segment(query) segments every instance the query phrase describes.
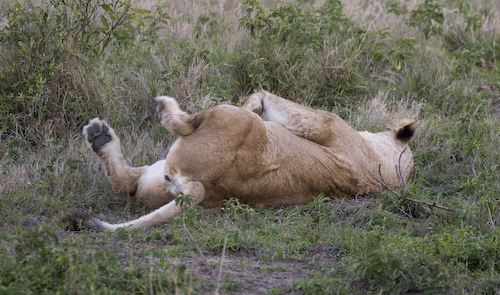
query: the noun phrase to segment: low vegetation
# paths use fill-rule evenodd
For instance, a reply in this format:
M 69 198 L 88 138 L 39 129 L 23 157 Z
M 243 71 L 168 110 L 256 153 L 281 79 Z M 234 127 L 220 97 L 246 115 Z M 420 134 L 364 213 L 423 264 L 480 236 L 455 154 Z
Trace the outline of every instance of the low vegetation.
M 26 1 L 16 0 L 3 2 L 0 14 L 0 273 L 0 294 L 172 294 L 260 294 L 372 294 L 425 293 L 450 294 L 498 294 L 500 287 L 500 167 L 500 87 L 498 59 L 500 48 L 500 9 L 494 0 L 452 1 L 286 1 L 178 1 L 82 0 Z M 184 213 L 168 225 L 146 230 L 120 230 L 114 233 L 67 232 L 57 218 L 72 208 L 81 208 L 112 222 L 134 218 L 146 212 L 130 197 L 114 193 L 97 161 L 84 145 L 80 130 L 93 116 L 107 119 L 121 138 L 123 151 L 133 165 L 148 165 L 164 156 L 175 137 L 162 128 L 154 116 L 154 97 L 160 94 L 174 96 L 189 113 L 222 103 L 241 104 L 255 89 L 263 89 L 295 101 L 339 114 L 357 130 L 382 131 L 397 118 L 414 118 L 419 128 L 410 146 L 414 152 L 415 174 L 404 190 L 346 199 L 320 195 L 309 205 L 259 211 L 231 199 L 220 215 L 185 205 Z

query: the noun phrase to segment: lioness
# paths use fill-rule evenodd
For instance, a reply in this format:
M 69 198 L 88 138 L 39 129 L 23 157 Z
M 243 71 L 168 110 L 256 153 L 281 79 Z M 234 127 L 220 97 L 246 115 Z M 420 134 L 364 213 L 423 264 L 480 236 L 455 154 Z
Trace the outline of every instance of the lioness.
M 159 114 L 162 125 L 179 136 L 170 149 L 166 158 L 150 166 L 130 167 L 124 159 L 120 147 L 120 141 L 111 127 L 104 121 L 97 118 L 91 120 L 83 129 L 86 141 L 102 163 L 114 189 L 120 192 L 134 195 L 147 206 L 158 209 L 133 221 L 116 224 L 105 223 L 80 211 L 73 211 L 61 219 L 69 225 L 76 225 L 79 218 L 89 227 L 98 230 L 114 230 L 125 227 L 134 228 L 144 228 L 165 223 L 181 213 L 181 209 L 174 200 L 180 192 L 193 197 L 192 203 L 215 211 L 222 209 L 224 200 L 235 196 L 241 202 L 257 208 L 276 207 L 308 203 L 321 193 L 344 197 L 381 191 L 389 187 L 398 189 L 403 181 L 394 167 L 403 167 L 405 182 L 413 175 L 412 154 L 407 144 L 414 132 L 414 125 L 412 120 L 402 120 L 390 131 L 375 133 L 355 131 L 336 114 L 305 107 L 265 91 L 258 91 L 250 96 L 241 108 L 228 105 L 216 106 L 191 115 L 182 111 L 175 99 L 163 96 L 157 97 Z M 264 112 L 269 121 L 263 121 L 260 116 Z M 377 179 L 381 175 L 385 182 L 384 186 Z

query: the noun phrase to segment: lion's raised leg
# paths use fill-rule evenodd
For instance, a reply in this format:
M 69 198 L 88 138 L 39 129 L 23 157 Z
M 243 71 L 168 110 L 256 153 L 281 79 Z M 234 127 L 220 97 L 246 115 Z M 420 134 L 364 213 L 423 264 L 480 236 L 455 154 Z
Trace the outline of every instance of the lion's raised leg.
M 193 116 L 192 116 L 181 110 L 177 102 L 174 98 L 166 96 L 160 96 L 155 98 L 158 102 L 157 109 L 157 113 L 159 117 L 161 123 L 164 127 L 178 135 L 182 136 L 186 136 L 190 134 L 194 131 L 195 127 L 193 123 Z
M 242 107 L 259 115 L 265 113 L 268 120 L 282 125 L 296 135 L 307 139 L 322 145 L 328 146 L 331 142 L 334 135 L 335 125 L 340 118 L 334 114 L 329 113 L 303 106 L 265 91 L 261 90 L 251 95 Z
M 131 167 L 124 159 L 120 146 L 120 141 L 111 127 L 107 123 L 107 122 L 98 118 L 94 118 L 83 128 L 83 132 L 86 142 L 89 147 L 96 155 L 104 167 L 107 175 L 114 189 L 119 192 L 127 194 L 136 194 L 138 184 L 138 180 L 147 168 L 147 166 L 139 167 Z

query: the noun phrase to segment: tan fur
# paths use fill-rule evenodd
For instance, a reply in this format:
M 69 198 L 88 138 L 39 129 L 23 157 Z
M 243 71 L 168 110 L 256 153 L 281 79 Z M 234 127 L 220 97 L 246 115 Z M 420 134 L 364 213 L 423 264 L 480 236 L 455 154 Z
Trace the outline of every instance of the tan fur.
M 181 210 L 172 200 L 180 192 L 193 196 L 193 205 L 200 205 L 207 209 L 220 210 L 225 199 L 236 197 L 242 202 L 255 207 L 266 208 L 308 203 L 321 193 L 342 197 L 383 191 L 384 187 L 374 178 L 380 178 L 379 168 L 386 183 L 395 190 L 401 186 L 395 167 L 399 165 L 407 181 L 413 174 L 412 154 L 407 144 L 408 139 L 398 140 L 395 135 L 405 127 L 413 129 L 413 122 L 409 120 L 400 121 L 394 129 L 381 133 L 356 132 L 343 120 L 335 114 L 302 106 L 264 91 L 260 91 L 251 95 L 242 108 L 226 105 L 213 107 L 190 116 L 179 109 L 176 101 L 169 97 L 158 97 L 161 122 L 165 127 L 180 136 L 169 151 L 163 172 L 167 180 L 156 177 L 141 181 L 142 176 L 149 167 L 132 168 L 126 164 L 119 148 L 119 141 L 110 127 L 113 140 L 104 146 L 97 154 L 105 166 L 112 184 L 119 192 L 134 193 L 148 205 L 155 208 L 162 204 L 166 205 L 139 219 L 125 223 L 113 225 L 100 221 L 93 227 L 103 230 L 114 230 L 120 227 L 146 227 L 164 223 L 179 214 Z M 259 117 L 263 112 L 270 121 L 264 121 Z

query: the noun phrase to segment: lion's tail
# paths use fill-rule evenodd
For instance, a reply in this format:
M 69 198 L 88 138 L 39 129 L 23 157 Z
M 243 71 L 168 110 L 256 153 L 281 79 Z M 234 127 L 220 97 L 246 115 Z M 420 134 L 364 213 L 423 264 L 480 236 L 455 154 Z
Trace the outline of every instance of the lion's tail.
M 197 127 L 194 120 L 195 116 L 187 114 L 187 113 L 181 110 L 177 102 L 174 98 L 166 96 L 160 96 L 155 98 L 158 103 L 157 108 L 157 114 L 163 126 L 174 133 L 182 136 L 186 136 L 192 133 Z
M 404 119 L 402 120 L 398 120 L 396 123 L 396 127 L 392 130 L 395 134 L 396 139 L 397 139 L 403 142 L 408 142 L 413 136 L 415 132 L 415 125 L 413 120 L 408 119 Z

